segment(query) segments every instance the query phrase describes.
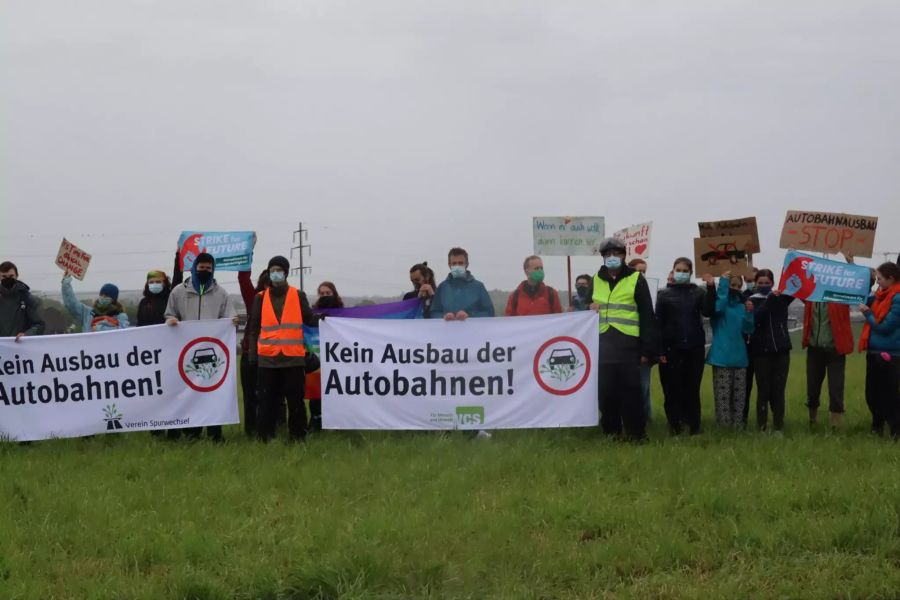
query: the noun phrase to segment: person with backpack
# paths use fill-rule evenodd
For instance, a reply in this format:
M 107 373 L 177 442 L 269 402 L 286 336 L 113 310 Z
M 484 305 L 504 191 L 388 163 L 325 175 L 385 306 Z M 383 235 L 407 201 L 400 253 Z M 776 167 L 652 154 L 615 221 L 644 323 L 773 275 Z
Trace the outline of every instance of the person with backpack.
M 45 323 L 39 313 L 39 300 L 31 294 L 29 286 L 18 279 L 18 271 L 15 263 L 5 261 L 0 264 L 0 337 L 14 337 L 18 343 L 23 337 L 41 335 L 45 330 Z
M 888 424 L 893 438 L 900 438 L 900 266 L 894 263 L 887 262 L 876 268 L 877 291 L 859 308 L 865 318 L 865 323 L 860 339 L 859 350 L 866 353 L 866 378 L 865 389 L 866 401 L 872 414 L 872 432 L 883 436 L 884 424 Z
M 129 319 L 122 305 L 118 302 L 119 294 L 119 288 L 111 283 L 107 283 L 102 286 L 96 299 L 90 304 L 84 304 L 78 301 L 72 286 L 72 277 L 67 274 L 62 281 L 62 294 L 63 302 L 72 317 L 81 321 L 83 333 L 94 332 L 129 328 L 130 324 Z
M 544 275 L 544 269 L 542 259 L 535 254 L 526 258 L 523 264 L 523 269 L 526 277 L 510 295 L 508 299 L 504 315 L 507 316 L 544 315 L 561 313 L 562 311 L 557 291 L 553 288 L 543 283 Z

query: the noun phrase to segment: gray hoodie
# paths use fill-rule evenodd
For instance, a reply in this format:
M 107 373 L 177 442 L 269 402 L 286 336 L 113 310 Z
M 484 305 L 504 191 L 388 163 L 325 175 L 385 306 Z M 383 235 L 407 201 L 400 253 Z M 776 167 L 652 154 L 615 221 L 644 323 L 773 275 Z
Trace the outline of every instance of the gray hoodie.
M 173 317 L 181 321 L 217 319 L 222 318 L 232 318 L 237 315 L 228 296 L 227 291 L 220 287 L 214 280 L 202 295 L 194 288 L 189 276 L 184 283 L 175 287 L 170 294 L 164 315 L 167 319 Z

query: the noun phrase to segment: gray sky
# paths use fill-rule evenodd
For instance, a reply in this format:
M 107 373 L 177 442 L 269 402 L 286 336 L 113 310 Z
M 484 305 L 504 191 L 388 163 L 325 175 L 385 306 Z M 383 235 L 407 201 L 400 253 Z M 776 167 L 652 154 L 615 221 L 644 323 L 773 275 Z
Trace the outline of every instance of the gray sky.
M 18 262 L 23 280 L 39 289 L 57 289 L 61 273 L 52 262 L 63 234 L 95 255 L 86 281 L 76 289 L 90 292 L 109 280 L 126 290 L 141 287 L 146 269 L 169 266 L 182 229 L 255 229 L 259 236 L 254 271 L 264 268 L 270 255 L 289 252 L 292 230 L 301 218 L 310 229 L 312 280 L 333 279 L 343 294 L 399 294 L 408 288 L 407 267 L 425 258 L 445 277 L 446 251 L 453 244 L 469 249 L 472 272 L 489 286 L 510 289 L 522 278 L 521 260 L 532 251 L 531 218 L 537 215 L 604 215 L 608 231 L 650 219 L 655 222 L 650 274 L 664 275 L 676 255 L 691 255 L 697 220 L 758 216 L 763 249 L 755 264 L 779 268 L 784 254 L 776 247 L 785 209 L 822 209 L 881 217 L 875 249 L 896 251 L 900 245 L 900 2 L 884 1 L 747 2 L 427 1 L 259 1 L 13 0 L 0 4 L 0 196 L 4 215 L 0 257 Z M 564 259 L 547 259 L 548 284 L 565 287 Z M 596 270 L 598 259 L 574 259 L 575 272 Z M 234 291 L 234 273 L 218 277 Z

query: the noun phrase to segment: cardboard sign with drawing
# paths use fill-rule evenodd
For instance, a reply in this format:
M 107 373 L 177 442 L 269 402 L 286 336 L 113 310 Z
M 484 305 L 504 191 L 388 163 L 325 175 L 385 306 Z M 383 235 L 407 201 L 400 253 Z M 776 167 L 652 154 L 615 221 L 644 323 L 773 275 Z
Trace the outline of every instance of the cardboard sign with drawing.
M 746 276 L 752 275 L 752 257 L 749 248 L 753 247 L 753 238 L 749 235 L 726 235 L 713 237 L 694 238 L 695 270 L 695 276 L 699 277 L 707 273 L 716 276 L 720 276 L 727 272 L 737 275 Z

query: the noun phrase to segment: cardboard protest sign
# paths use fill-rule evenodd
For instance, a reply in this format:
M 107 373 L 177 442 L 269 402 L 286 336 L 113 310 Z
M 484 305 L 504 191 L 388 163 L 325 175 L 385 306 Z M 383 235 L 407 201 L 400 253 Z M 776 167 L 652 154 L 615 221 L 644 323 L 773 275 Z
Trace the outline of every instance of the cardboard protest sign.
M 533 217 L 533 228 L 534 254 L 541 256 L 595 256 L 600 254 L 600 246 L 605 235 L 605 217 Z
M 180 234 L 178 243 L 180 264 L 182 272 L 190 270 L 197 256 L 201 253 L 206 252 L 213 256 L 216 262 L 216 269 L 222 271 L 243 271 L 250 270 L 252 264 L 253 252 L 256 240 L 255 232 L 250 231 L 234 232 L 207 232 L 185 231 Z
M 756 217 L 748 217 L 739 219 L 705 222 L 698 223 L 700 238 L 723 236 L 748 235 L 752 238 L 751 245 L 745 249 L 751 253 L 756 253 L 760 252 L 760 244 Z
M 856 257 L 871 257 L 873 253 L 874 241 L 878 218 L 874 217 L 813 211 L 791 211 L 787 212 L 779 244 L 781 248 L 847 254 Z
M 748 249 L 753 243 L 752 237 L 748 235 L 732 235 L 725 236 L 694 238 L 694 252 L 695 256 L 694 265 L 695 275 L 699 277 L 707 273 L 716 276 L 720 276 L 729 271 L 734 275 L 739 275 L 743 276 L 752 274 L 752 265 L 751 254 Z
M 61 268 L 65 272 L 79 280 L 83 280 L 86 274 L 87 269 L 91 260 L 91 255 L 70 242 L 65 238 L 63 238 L 56 259 L 55 264 Z
M 865 302 L 869 292 L 870 272 L 868 267 L 830 260 L 793 251 L 786 254 L 778 289 L 785 294 L 804 301 L 842 303 L 854 305 Z
M 652 226 L 652 222 L 648 222 L 624 228 L 612 234 L 614 238 L 620 240 L 626 244 L 626 262 L 638 258 L 646 260 L 649 259 L 649 248 Z

